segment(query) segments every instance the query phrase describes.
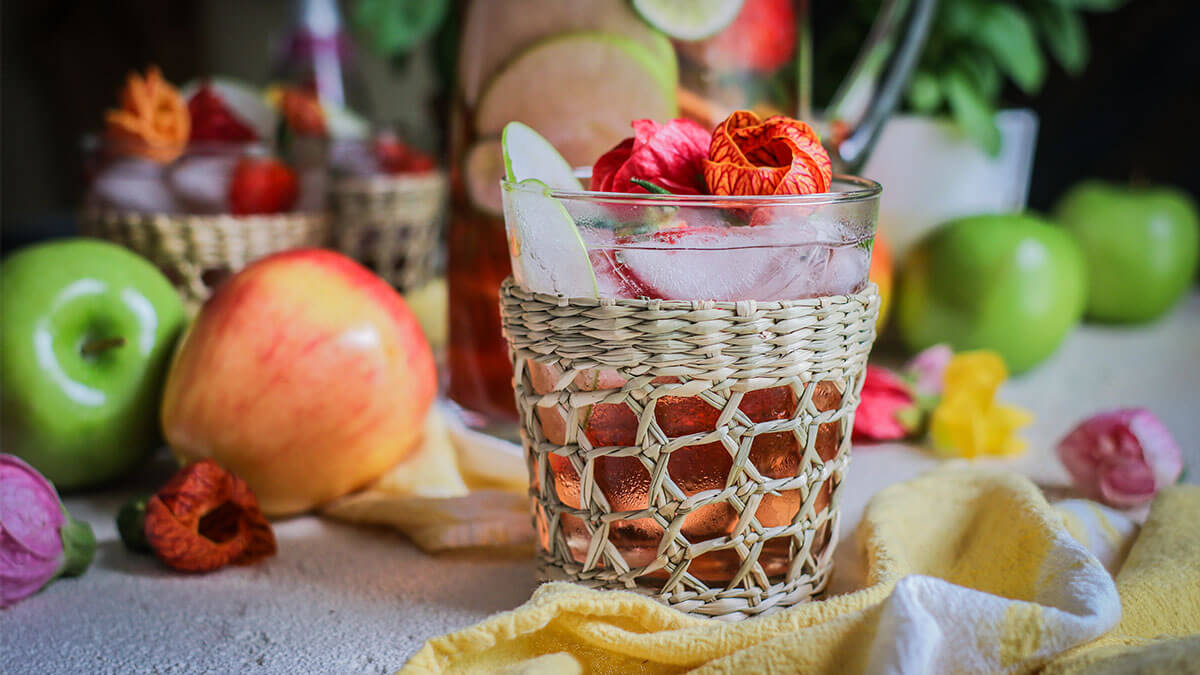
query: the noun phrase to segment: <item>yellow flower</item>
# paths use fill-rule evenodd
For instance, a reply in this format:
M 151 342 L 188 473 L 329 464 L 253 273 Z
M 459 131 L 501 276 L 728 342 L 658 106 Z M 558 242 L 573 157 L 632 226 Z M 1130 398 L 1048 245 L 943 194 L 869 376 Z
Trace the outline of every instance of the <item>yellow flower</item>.
M 998 403 L 995 399 L 996 392 L 1007 377 L 1007 370 L 1002 359 L 997 353 L 987 350 L 955 353 L 946 369 L 943 380 L 944 386 L 942 398 L 932 415 L 929 431 L 935 448 L 940 454 L 948 456 L 974 457 L 1018 454 L 1025 449 L 1025 443 L 1014 434 L 1017 430 L 1031 423 L 1032 415 L 1023 409 Z

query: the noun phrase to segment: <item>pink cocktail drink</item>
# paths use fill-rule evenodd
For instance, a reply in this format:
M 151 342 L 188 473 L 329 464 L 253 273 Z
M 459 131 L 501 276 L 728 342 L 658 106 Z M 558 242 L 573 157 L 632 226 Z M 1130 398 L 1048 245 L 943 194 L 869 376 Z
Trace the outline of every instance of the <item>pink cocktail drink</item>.
M 507 223 L 515 280 L 529 290 L 568 296 L 767 302 L 857 293 L 867 285 L 879 187 L 868 181 L 838 177 L 829 194 L 777 197 L 690 197 L 601 193 L 536 192 L 519 185 L 506 184 Z M 819 425 L 814 442 L 793 429 L 755 436 L 746 460 L 766 479 L 790 479 L 804 471 L 803 458 L 809 441 L 822 461 L 833 460 L 843 440 L 841 420 Z M 745 390 L 736 407 L 752 423 L 789 420 L 806 400 L 815 411 L 838 410 L 844 393 L 834 382 L 817 378 L 798 385 Z M 671 452 L 666 472 L 685 497 L 727 488 L 735 456 L 723 443 L 710 441 L 684 445 Z M 594 459 L 593 478 L 614 513 L 648 510 L 651 475 L 642 457 L 604 456 Z M 700 438 L 716 429 L 722 410 L 699 395 L 665 395 L 651 402 L 655 422 L 667 439 Z M 592 447 L 638 446 L 639 415 L 628 404 L 595 402 L 582 415 L 582 432 Z M 658 555 L 664 527 L 650 517 L 630 517 L 611 522 L 608 537 L 631 568 L 650 565 Z M 541 396 L 561 388 L 563 378 L 572 378 L 577 391 L 620 391 L 629 381 L 614 370 L 600 368 L 568 373 L 556 364 L 528 361 L 528 387 Z M 690 512 L 680 531 L 689 542 L 707 541 L 731 534 L 739 518 L 729 503 L 713 503 Z M 754 516 L 764 528 L 789 526 L 803 505 L 804 494 L 797 488 L 764 495 Z M 705 582 L 729 581 L 742 563 L 737 553 L 728 548 L 700 554 L 687 570 Z M 581 475 L 567 458 L 549 454 L 550 473 L 558 500 L 569 509 L 581 509 Z M 767 575 L 785 575 L 794 553 L 789 537 L 768 540 L 757 560 Z M 549 402 L 534 409 L 547 442 L 566 445 L 570 426 L 560 407 Z M 559 522 L 574 560 L 583 563 L 592 539 L 582 518 L 563 511 Z M 833 478 L 821 486 L 812 505 L 818 513 L 829 507 Z M 585 255 L 571 249 L 572 240 L 555 237 L 556 228 L 576 227 Z M 534 511 L 543 549 L 548 549 L 546 515 L 538 504 Z M 832 534 L 827 526 L 817 533 L 812 550 L 822 551 Z M 660 375 L 652 384 L 683 383 L 687 378 Z M 764 333 L 755 348 L 771 349 L 772 335 Z M 585 259 L 591 270 L 570 269 Z M 661 570 L 648 576 L 661 579 L 668 573 Z

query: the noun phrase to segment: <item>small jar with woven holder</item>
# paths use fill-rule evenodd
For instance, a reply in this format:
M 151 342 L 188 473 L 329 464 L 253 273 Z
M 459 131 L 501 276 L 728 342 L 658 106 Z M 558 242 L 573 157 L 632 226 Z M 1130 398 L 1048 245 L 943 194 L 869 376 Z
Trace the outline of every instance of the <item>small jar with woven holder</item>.
M 331 194 L 334 245 L 337 249 L 370 268 L 402 292 L 414 290 L 429 282 L 436 274 L 439 261 L 439 246 L 443 208 L 447 188 L 444 174 L 438 170 L 418 173 L 393 175 L 350 176 L 335 180 Z
M 728 620 L 755 616 L 809 600 L 827 587 L 838 530 L 840 494 L 850 459 L 852 425 L 875 332 L 880 296 L 867 278 L 879 185 L 843 176 L 837 194 L 732 198 L 597 194 L 506 184 L 504 194 L 514 275 L 501 286 L 501 314 L 513 367 L 520 436 L 526 451 L 541 578 L 648 595 L 685 612 Z M 670 299 L 689 293 L 719 300 Z M 576 234 L 556 239 L 547 226 Z
M 325 246 L 328 242 L 329 220 L 327 214 L 298 212 L 268 215 L 212 215 L 144 213 L 90 207 L 81 215 L 81 229 L 83 234 L 108 240 L 127 247 L 151 261 L 169 278 L 179 291 L 190 311 L 195 311 L 211 294 L 216 285 L 254 260 L 273 253 L 297 248 Z

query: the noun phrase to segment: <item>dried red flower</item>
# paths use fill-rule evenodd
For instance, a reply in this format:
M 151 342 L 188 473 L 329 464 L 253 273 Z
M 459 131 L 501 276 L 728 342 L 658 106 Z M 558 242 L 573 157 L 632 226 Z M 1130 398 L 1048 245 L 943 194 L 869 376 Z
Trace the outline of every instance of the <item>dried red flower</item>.
M 819 193 L 828 191 L 832 178 L 832 168 L 829 156 L 813 129 L 807 123 L 781 116 L 772 116 L 763 121 L 751 111 L 736 111 L 720 124 L 713 133 L 707 159 L 704 163 L 704 174 L 709 191 L 715 195 L 770 195 Z
M 626 139 L 600 157 L 594 165 L 590 185 L 591 190 L 610 192 L 645 193 L 649 191 L 631 181 L 638 179 L 648 182 L 675 194 L 706 194 L 703 163 L 708 153 L 710 134 L 693 120 L 673 119 L 664 125 L 645 119 L 631 122 L 636 135 Z
M 187 572 L 208 572 L 230 564 L 243 565 L 253 564 L 276 553 L 276 541 L 270 525 L 261 512 L 255 497 L 245 482 L 222 468 L 213 460 L 202 460 L 182 468 L 146 503 L 144 531 L 147 541 L 161 561 L 174 569 Z

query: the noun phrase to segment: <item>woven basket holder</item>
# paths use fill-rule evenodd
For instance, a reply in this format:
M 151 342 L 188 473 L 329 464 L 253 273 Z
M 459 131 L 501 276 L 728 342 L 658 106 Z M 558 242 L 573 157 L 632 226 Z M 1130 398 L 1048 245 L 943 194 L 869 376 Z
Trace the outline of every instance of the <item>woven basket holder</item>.
M 839 489 L 849 462 L 851 430 L 875 329 L 880 297 L 874 283 L 858 294 L 779 302 L 721 302 L 569 298 L 528 292 L 509 278 L 501 288 L 501 310 L 514 366 L 514 384 L 532 489 L 535 527 L 548 547 L 539 547 L 539 575 L 546 580 L 568 580 L 594 588 L 627 590 L 646 595 L 684 612 L 730 620 L 745 618 L 806 601 L 824 590 L 829 578 L 839 516 Z M 720 441 L 733 457 L 726 488 L 686 496 L 668 474 L 668 459 L 676 448 Z M 637 457 L 650 474 L 648 510 L 613 512 L 594 478 L 593 461 L 604 456 Z M 665 395 L 698 397 L 721 411 L 714 431 L 667 439 L 654 416 L 654 401 Z M 592 447 L 583 431 L 591 404 L 625 403 L 639 419 L 636 447 Z M 607 536 L 613 521 L 650 517 L 664 529 L 656 560 L 642 567 L 631 567 Z M 794 432 L 802 457 L 794 478 L 767 479 L 746 459 L 757 434 Z M 745 391 L 791 386 L 798 404 L 791 419 L 754 423 L 737 408 Z M 685 516 L 703 506 L 726 501 L 738 515 L 731 534 L 705 541 L 687 541 L 681 530 Z M 721 548 L 734 550 L 743 562 L 725 585 L 709 585 L 687 571 L 692 558 Z M 764 494 L 798 489 L 802 504 L 789 526 L 763 527 L 754 516 Z M 568 459 L 581 477 L 579 510 L 568 506 L 558 498 L 548 460 L 552 452 Z M 790 538 L 787 574 L 769 578 L 758 561 L 765 541 Z M 559 520 L 565 512 L 582 519 L 591 538 L 585 562 L 573 558 Z M 620 389 L 583 390 L 575 384 L 578 371 L 615 370 L 626 382 Z M 566 445 L 548 442 L 535 410 L 557 405 L 566 421 Z M 546 394 L 536 394 L 526 365 L 532 361 L 561 368 L 562 374 Z M 841 425 L 836 455 L 826 462 L 815 452 L 818 426 L 832 422 Z M 835 409 L 820 411 L 812 400 L 818 382 L 832 382 L 843 395 Z M 832 487 L 827 507 L 818 512 L 814 502 L 826 480 Z M 542 525 L 535 514 L 539 507 L 545 514 Z
M 329 230 L 328 218 L 325 214 L 301 213 L 244 216 L 222 215 L 146 214 L 89 208 L 81 217 L 81 229 L 85 235 L 102 238 L 127 247 L 151 261 L 175 284 L 189 310 L 194 310 L 208 298 L 217 283 L 261 256 L 295 248 L 323 246 L 327 243 Z
M 447 188 L 444 175 L 438 171 L 425 174 L 344 178 L 336 182 L 332 191 L 331 201 L 334 217 L 334 243 L 339 250 L 370 268 L 402 292 L 415 289 L 432 279 L 436 273 L 442 209 Z

